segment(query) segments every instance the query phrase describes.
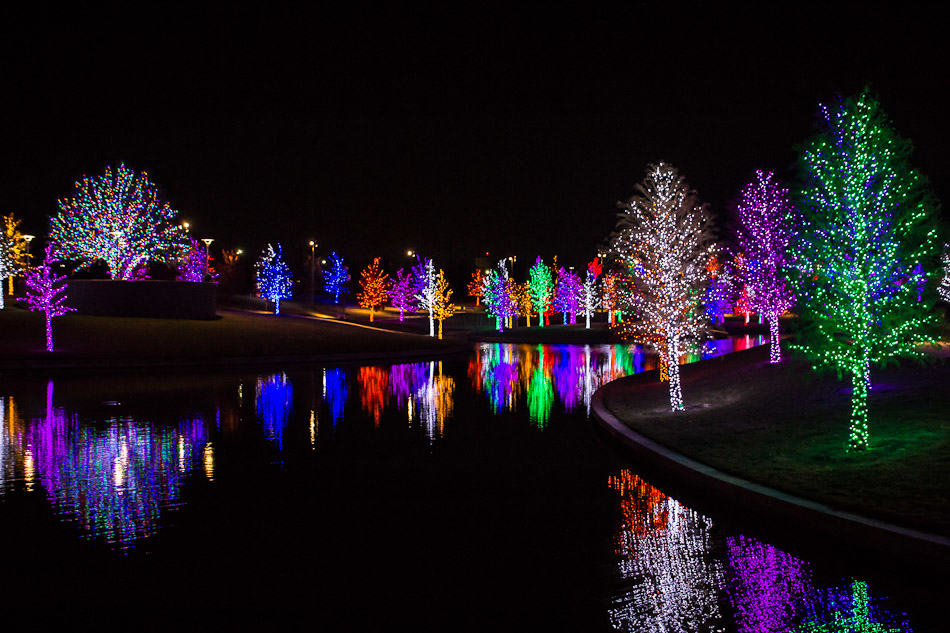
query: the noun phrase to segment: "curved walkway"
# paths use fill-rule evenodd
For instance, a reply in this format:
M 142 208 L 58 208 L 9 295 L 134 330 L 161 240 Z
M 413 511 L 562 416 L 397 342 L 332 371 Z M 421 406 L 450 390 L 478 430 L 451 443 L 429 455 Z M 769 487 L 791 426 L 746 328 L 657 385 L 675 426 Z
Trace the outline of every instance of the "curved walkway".
M 735 507 L 758 513 L 807 531 L 809 535 L 820 536 L 851 551 L 858 550 L 894 556 L 898 564 L 943 568 L 950 562 L 950 538 L 904 527 L 835 508 L 828 505 L 793 495 L 732 475 L 690 458 L 639 433 L 618 417 L 632 412 L 623 407 L 616 413 L 606 403 L 624 389 L 632 389 L 646 377 L 640 376 L 632 376 L 609 383 L 596 391 L 592 399 L 592 408 L 596 417 L 610 436 L 618 440 L 640 460 L 673 475 L 700 491 L 711 494 Z

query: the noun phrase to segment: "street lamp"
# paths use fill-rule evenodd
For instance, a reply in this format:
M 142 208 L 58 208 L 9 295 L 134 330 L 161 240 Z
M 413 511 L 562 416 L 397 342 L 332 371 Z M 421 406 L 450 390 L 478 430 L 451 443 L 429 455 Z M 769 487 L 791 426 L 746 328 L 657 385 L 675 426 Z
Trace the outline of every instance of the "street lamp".
M 210 246 L 214 239 L 215 238 L 206 238 L 208 237 L 200 239 L 205 244 L 206 250 L 206 276 L 210 276 Z
M 315 303 L 315 249 L 317 245 L 314 240 L 310 240 L 308 243 L 311 249 L 310 268 L 311 294 L 311 304 Z
M 407 257 L 413 257 L 415 254 L 414 250 L 410 249 L 408 250 L 407 251 Z

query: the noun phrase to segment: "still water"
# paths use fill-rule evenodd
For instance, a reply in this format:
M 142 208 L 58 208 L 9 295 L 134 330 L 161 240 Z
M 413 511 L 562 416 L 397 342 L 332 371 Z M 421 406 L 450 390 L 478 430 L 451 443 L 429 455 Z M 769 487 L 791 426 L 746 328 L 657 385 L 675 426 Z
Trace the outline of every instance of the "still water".
M 747 533 L 741 517 L 702 514 L 654 485 L 596 432 L 589 398 L 599 386 L 618 377 L 655 368 L 656 359 L 635 346 L 479 344 L 469 359 L 294 369 L 251 374 L 78 376 L 47 379 L 4 376 L 0 386 L 0 528 L 5 550 L 0 600 L 6 622 L 60 620 L 82 628 L 164 629 L 175 628 L 454 630 L 505 626 L 533 630 L 808 632 L 832 631 L 901 632 L 937 630 L 913 579 L 856 573 L 838 561 L 810 560 Z M 761 339 L 744 337 L 710 343 L 706 357 L 762 343 Z

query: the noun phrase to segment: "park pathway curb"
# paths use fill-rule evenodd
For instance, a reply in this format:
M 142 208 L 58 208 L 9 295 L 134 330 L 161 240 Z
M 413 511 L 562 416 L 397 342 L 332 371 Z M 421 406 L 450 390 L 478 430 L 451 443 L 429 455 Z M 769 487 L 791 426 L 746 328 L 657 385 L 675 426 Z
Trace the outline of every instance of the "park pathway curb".
M 734 507 L 763 514 L 791 526 L 788 530 L 799 530 L 810 535 L 820 535 L 853 552 L 871 552 L 895 557 L 891 562 L 898 566 L 931 567 L 945 571 L 950 561 L 950 538 L 910 529 L 836 509 L 829 506 L 782 492 L 723 472 L 678 453 L 633 430 L 614 415 L 605 402 L 611 391 L 624 389 L 624 380 L 620 379 L 602 386 L 592 396 L 592 410 L 603 428 L 638 458 L 652 466 L 672 474 L 701 492 L 708 492 L 729 501 Z

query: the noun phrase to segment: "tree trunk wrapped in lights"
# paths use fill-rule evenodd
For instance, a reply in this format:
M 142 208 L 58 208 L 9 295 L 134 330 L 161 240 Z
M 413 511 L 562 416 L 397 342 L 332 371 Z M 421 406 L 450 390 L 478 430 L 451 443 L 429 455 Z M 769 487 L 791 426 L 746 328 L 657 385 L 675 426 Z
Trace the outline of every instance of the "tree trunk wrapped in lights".
M 414 295 L 415 291 L 415 281 L 413 275 L 404 273 L 404 269 L 400 268 L 392 282 L 389 292 L 389 297 L 392 307 L 396 308 L 399 312 L 399 321 L 403 321 L 405 311 L 415 309 Z
M 715 249 L 705 207 L 673 166 L 662 162 L 648 167 L 646 175 L 629 201 L 618 205 L 622 210 L 610 245 L 626 266 L 625 282 L 619 294 L 623 312 L 632 318 L 624 318 L 619 330 L 626 339 L 652 346 L 665 361 L 669 375 L 670 408 L 676 412 L 684 409 L 679 376 L 679 356 L 707 339 L 709 323 L 702 305 L 704 291 L 709 281 L 708 265 Z
M 586 278 L 582 287 L 580 299 L 580 308 L 582 313 L 585 317 L 585 328 L 590 329 L 590 320 L 598 303 L 598 299 L 596 289 L 596 282 L 603 269 L 600 263 L 599 258 L 595 257 L 588 265 Z
M 535 263 L 529 270 L 529 278 L 528 285 L 531 302 L 538 313 L 539 326 L 543 327 L 545 323 L 545 315 L 551 307 L 553 295 L 554 282 L 550 268 L 546 266 L 540 256 L 538 256 Z
M 329 267 L 324 273 L 324 288 L 327 293 L 334 296 L 334 303 L 338 305 L 340 294 L 346 290 L 346 286 L 351 278 L 348 272 L 348 267 L 344 265 L 342 257 L 338 255 L 335 251 L 332 251 L 329 257 Z
M 41 311 L 45 313 L 46 350 L 50 352 L 54 351 L 52 331 L 52 319 L 75 309 L 62 305 L 66 299 L 64 281 L 67 277 L 54 274 L 49 266 L 56 261 L 52 254 L 53 250 L 52 245 L 48 245 L 45 250 L 44 262 L 38 266 L 25 269 L 24 278 L 27 288 L 27 296 L 18 300 L 26 301 L 30 310 L 35 311 Z
M 432 312 L 435 319 L 438 323 L 438 338 L 443 339 L 443 321 L 453 315 L 458 310 L 457 306 L 451 303 L 452 291 L 445 277 L 444 271 L 440 269 L 436 278 L 435 287 L 434 299 Z
M 370 310 L 370 322 L 374 322 L 374 315 L 376 308 L 384 303 L 388 299 L 389 287 L 388 275 L 381 270 L 379 264 L 380 258 L 376 257 L 371 264 L 361 271 L 361 292 L 357 294 L 357 300 L 360 306 Z
M 749 263 L 744 269 L 746 299 L 751 304 L 750 308 L 768 320 L 770 332 L 770 363 L 780 362 L 781 356 L 779 333 L 779 319 L 794 303 L 794 296 L 785 277 L 787 265 L 787 252 L 790 236 L 789 224 L 793 219 L 793 209 L 788 198 L 788 190 L 780 185 L 773 173 L 758 170 L 753 181 L 743 188 L 738 208 L 740 228 L 737 235 L 740 247 Z
M 851 375 L 853 387 L 848 450 L 870 449 L 867 400 L 871 366 L 897 356 L 920 356 L 917 345 L 928 338 L 928 330 L 935 320 L 932 311 L 935 283 L 926 283 L 920 302 L 913 272 L 918 265 L 929 282 L 937 276 L 939 241 L 933 215 L 937 203 L 924 177 L 909 165 L 911 143 L 897 135 L 876 100 L 866 91 L 831 106 L 821 106 L 823 129 L 804 145 L 799 159 L 802 175 L 797 207 L 803 217 L 790 243 L 791 276 L 799 302 L 802 325 L 798 346 L 818 369 L 825 368 Z
M 289 269 L 282 257 L 282 249 L 279 243 L 275 249 L 272 245 L 268 244 L 255 266 L 256 282 L 260 296 L 266 300 L 274 301 L 274 315 L 280 315 L 280 300 L 284 298 L 291 298 L 293 280 Z
M 157 186 L 150 181 L 146 172 L 138 174 L 121 163 L 117 169 L 107 166 L 103 175 L 95 177 L 84 176 L 75 185 L 76 191 L 74 197 L 59 200 L 60 212 L 50 220 L 50 239 L 55 245 L 55 254 L 62 259 L 82 261 L 84 266 L 100 260 L 107 262 L 110 278 L 118 280 L 127 280 L 141 265 L 150 261 L 168 261 L 179 256 L 183 247 L 184 229 L 176 222 L 177 212 L 166 202 L 160 201 Z

